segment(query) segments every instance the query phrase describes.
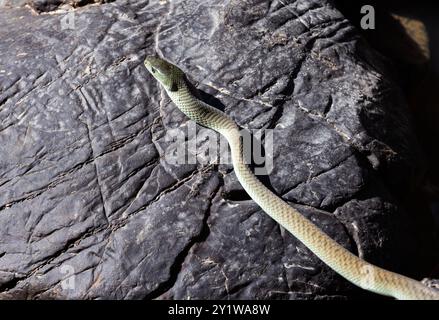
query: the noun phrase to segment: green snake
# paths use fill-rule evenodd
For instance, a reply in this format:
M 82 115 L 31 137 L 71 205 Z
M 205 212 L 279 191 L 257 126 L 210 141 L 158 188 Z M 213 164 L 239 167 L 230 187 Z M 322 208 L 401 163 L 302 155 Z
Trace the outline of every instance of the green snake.
M 420 282 L 396 273 L 380 268 L 361 259 L 340 245 L 321 230 L 309 220 L 262 184 L 252 172 L 244 160 L 242 141 L 238 126 L 231 118 L 221 111 L 205 103 L 196 97 L 183 71 L 176 66 L 158 57 L 148 55 L 143 64 L 156 80 L 162 85 L 173 102 L 185 115 L 197 123 L 214 130 L 223 135 L 230 145 L 232 162 L 235 174 L 242 186 L 252 199 L 271 217 L 305 245 L 327 265 L 350 282 L 366 290 L 399 299 L 430 299 L 439 300 L 439 291 L 424 285 Z

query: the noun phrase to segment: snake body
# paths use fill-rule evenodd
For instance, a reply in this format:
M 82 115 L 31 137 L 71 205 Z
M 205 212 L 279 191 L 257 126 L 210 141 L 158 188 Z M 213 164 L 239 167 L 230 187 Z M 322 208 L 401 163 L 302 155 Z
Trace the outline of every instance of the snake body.
M 194 94 L 193 90 L 188 85 L 188 81 L 183 71 L 176 66 L 158 57 L 148 56 L 144 63 L 149 72 L 160 82 L 175 105 L 188 117 L 199 124 L 212 129 L 223 135 L 230 145 L 233 168 L 238 180 L 249 195 L 265 212 L 304 244 L 318 257 L 331 268 L 350 282 L 366 290 L 399 299 L 439 299 L 439 291 L 424 285 L 420 282 L 399 274 L 380 268 L 361 259 L 340 245 L 321 230 L 309 220 L 262 184 L 252 172 L 244 160 L 242 141 L 238 126 L 231 118 L 221 111 L 199 100 Z

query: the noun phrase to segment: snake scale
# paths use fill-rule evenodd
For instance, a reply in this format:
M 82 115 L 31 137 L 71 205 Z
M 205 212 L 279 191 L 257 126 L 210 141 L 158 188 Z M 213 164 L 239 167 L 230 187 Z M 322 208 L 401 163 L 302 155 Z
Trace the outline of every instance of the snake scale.
M 242 141 L 238 126 L 231 118 L 221 111 L 199 100 L 193 92 L 183 71 L 176 66 L 159 57 L 148 56 L 144 63 L 147 69 L 162 85 L 173 102 L 185 115 L 197 123 L 214 130 L 223 135 L 230 145 L 232 162 L 235 174 L 242 186 L 252 199 L 272 218 L 308 247 L 312 252 L 331 268 L 350 282 L 366 290 L 399 299 L 430 299 L 439 300 L 439 291 L 424 285 L 420 282 L 373 265 L 361 259 L 347 250 L 327 235 L 309 220 L 262 184 L 252 172 L 244 160 Z

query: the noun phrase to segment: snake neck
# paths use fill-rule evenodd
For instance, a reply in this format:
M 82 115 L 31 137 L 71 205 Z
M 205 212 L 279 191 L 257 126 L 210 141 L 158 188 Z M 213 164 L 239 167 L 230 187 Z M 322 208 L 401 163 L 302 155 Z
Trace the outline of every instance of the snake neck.
M 239 129 L 233 120 L 223 112 L 207 104 L 196 97 L 192 89 L 188 85 L 187 81 L 183 76 L 178 79 L 176 79 L 172 88 L 165 88 L 169 96 L 174 103 L 184 114 L 197 123 L 203 126 L 214 130 L 222 134 L 227 130 L 232 130 L 237 132 Z

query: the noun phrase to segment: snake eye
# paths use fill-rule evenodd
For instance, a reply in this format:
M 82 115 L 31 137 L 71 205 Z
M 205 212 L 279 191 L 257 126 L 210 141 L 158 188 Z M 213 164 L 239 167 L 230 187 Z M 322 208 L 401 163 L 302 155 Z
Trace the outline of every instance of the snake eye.
M 151 72 L 154 73 L 156 72 L 156 69 L 153 67 L 151 67 Z

